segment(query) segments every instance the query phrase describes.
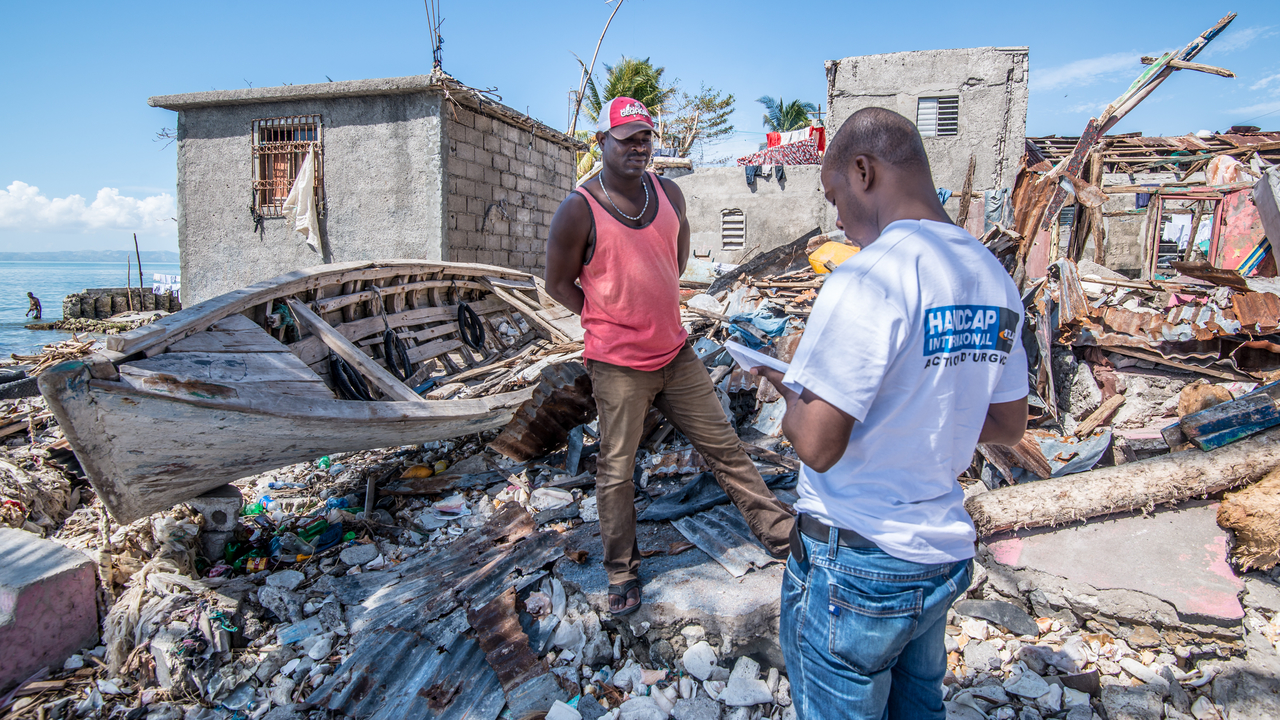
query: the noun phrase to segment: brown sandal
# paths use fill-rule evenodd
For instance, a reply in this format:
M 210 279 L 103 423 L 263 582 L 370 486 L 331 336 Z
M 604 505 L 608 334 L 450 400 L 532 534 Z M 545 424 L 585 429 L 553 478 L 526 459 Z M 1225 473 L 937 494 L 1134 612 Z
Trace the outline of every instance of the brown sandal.
M 638 610 L 643 601 L 640 595 L 640 584 L 638 579 L 634 579 L 620 585 L 610 585 L 608 589 L 608 597 L 618 596 L 623 598 L 624 606 L 621 610 L 610 610 L 611 615 L 619 617 L 628 615 Z M 626 605 L 630 591 L 634 589 L 637 591 L 637 599 L 634 605 Z

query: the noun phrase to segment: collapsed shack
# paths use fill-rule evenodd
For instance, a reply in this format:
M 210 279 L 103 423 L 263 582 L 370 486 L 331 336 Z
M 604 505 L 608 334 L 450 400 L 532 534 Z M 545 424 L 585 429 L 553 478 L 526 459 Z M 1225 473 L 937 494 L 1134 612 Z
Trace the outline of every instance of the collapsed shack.
M 639 614 L 622 622 L 605 614 L 603 592 L 571 579 L 599 573 L 593 481 L 597 437 L 588 375 L 573 361 L 539 367 L 537 391 L 505 429 L 450 440 L 327 456 L 239 480 L 234 488 L 122 526 L 106 514 L 40 397 L 2 405 L 1 523 L 87 553 L 96 571 L 102 644 L 0 686 L 3 720 L 97 717 L 160 720 L 441 717 L 653 718 L 794 718 L 785 670 L 711 622 L 661 614 L 657 587 Z M 969 216 L 1025 292 L 1032 415 L 1028 436 L 1015 448 L 981 446 L 961 481 L 983 541 L 972 587 L 948 617 L 947 715 L 970 718 L 1273 717 L 1280 621 L 1277 521 L 1280 289 L 1261 260 L 1239 273 L 1224 251 L 1173 255 L 1156 246 L 1150 272 L 1108 269 L 1103 221 L 1083 227 L 1104 193 L 1122 194 L 1080 168 L 1127 173 L 1152 160 L 1106 160 L 1125 146 L 1099 135 L 1175 69 L 1189 69 L 1195 54 L 1231 20 L 1231 15 L 1182 51 L 1165 55 L 1066 152 L 1032 143 L 1008 208 Z M 832 255 L 835 234 L 802 237 L 716 281 L 686 286 L 682 316 L 728 415 L 771 486 L 785 499 L 799 463 L 780 430 L 782 403 L 770 385 L 736 367 L 722 346 L 730 338 L 788 362 L 827 274 L 852 252 Z M 1091 526 L 1090 519 L 1178 504 L 1172 554 L 1205 554 L 1190 526 L 1199 499 L 1242 486 L 1222 500 L 1215 518 L 1236 535 L 1233 558 L 1244 583 L 1223 565 L 1228 607 L 1182 606 L 1152 594 L 1067 580 L 1011 560 L 1030 527 Z M 781 568 L 755 545 L 687 439 L 653 410 L 635 463 L 642 552 L 652 562 L 689 563 L 737 603 L 752 578 L 776 579 Z M 1271 140 L 1259 140 L 1252 156 L 1212 142 L 1239 185 L 1244 173 L 1274 177 Z M 1184 194 L 1201 171 L 1170 153 L 1186 176 L 1166 184 Z M 1062 233 L 1061 210 L 1071 196 L 1081 223 Z M 513 358 L 500 366 L 504 375 L 528 369 Z M 1196 248 L 1201 226 L 1192 221 L 1187 246 Z M 1223 190 L 1206 175 L 1204 199 Z M 1104 253 L 1084 260 L 1090 241 Z

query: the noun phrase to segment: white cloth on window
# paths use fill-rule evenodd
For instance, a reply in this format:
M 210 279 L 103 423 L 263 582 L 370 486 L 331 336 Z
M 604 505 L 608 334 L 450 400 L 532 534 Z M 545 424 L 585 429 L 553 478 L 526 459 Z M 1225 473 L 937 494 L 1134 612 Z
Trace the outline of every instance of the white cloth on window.
M 1188 214 L 1177 214 L 1169 218 L 1164 225 L 1162 235 L 1162 242 L 1176 244 L 1179 250 L 1185 250 L 1190 239 L 1191 226 L 1193 218 Z
M 298 171 L 297 176 L 283 205 L 283 210 L 287 219 L 292 223 L 293 229 L 305 237 L 308 245 L 315 251 L 320 252 L 320 236 L 315 188 L 315 150 L 312 146 Z

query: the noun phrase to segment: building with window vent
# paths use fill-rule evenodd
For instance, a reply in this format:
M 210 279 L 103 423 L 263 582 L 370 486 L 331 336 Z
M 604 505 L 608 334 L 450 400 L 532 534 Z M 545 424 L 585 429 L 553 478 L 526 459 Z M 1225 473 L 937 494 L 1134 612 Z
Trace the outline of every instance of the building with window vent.
M 958 218 L 960 196 L 968 176 L 971 157 L 974 164 L 971 188 L 979 203 L 985 191 L 1012 187 L 1023 151 L 1028 94 L 1028 47 L 988 47 L 980 48 L 918 51 L 851 57 L 826 62 L 830 113 L 827 120 L 827 137 L 832 138 L 847 117 L 866 106 L 891 109 L 916 123 L 924 140 L 936 185 L 953 193 L 945 206 L 951 217 Z
M 150 98 L 149 105 L 177 111 L 178 225 L 184 296 L 187 305 L 290 271 L 329 262 L 406 258 L 487 263 L 540 273 L 544 265 L 545 243 L 552 214 L 573 186 L 576 140 L 443 75 L 434 75 L 194 93 Z M 314 251 L 286 218 L 285 201 L 309 155 L 313 153 L 311 167 L 322 244 Z

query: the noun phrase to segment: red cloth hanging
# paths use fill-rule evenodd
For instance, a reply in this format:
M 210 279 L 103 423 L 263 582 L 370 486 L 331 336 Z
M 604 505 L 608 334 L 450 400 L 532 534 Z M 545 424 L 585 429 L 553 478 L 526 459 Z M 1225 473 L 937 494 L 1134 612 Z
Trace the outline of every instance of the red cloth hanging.
M 825 127 L 819 126 L 811 126 L 809 136 L 812 140 L 816 135 L 816 146 L 818 151 L 821 152 L 825 151 Z
M 766 134 L 766 148 L 778 147 L 781 143 L 781 134 L 778 132 L 771 132 Z

